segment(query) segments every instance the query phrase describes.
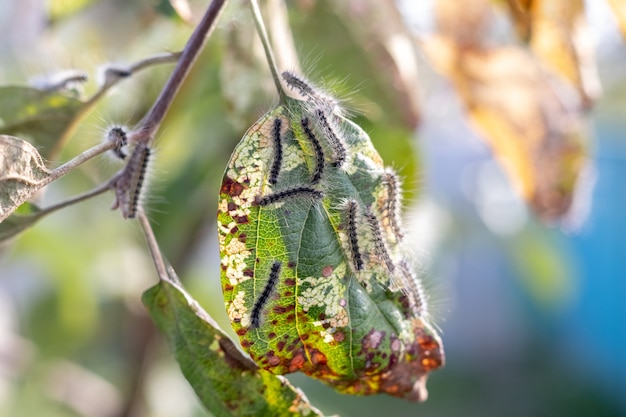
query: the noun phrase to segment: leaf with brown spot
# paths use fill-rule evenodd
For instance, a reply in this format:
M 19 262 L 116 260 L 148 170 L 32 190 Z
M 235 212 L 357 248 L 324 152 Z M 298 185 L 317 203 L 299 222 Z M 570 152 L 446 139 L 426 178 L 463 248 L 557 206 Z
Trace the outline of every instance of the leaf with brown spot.
M 425 383 L 427 374 L 443 364 L 443 347 L 422 306 L 419 280 L 397 275 L 387 264 L 378 262 L 376 253 L 383 247 L 389 251 L 390 263 L 403 264 L 407 249 L 391 226 L 397 213 L 386 209 L 390 193 L 384 177 L 388 172 L 366 133 L 358 126 L 314 98 L 307 102 L 288 98 L 285 102 L 265 115 L 249 129 L 235 149 L 226 169 L 219 198 L 218 225 L 221 256 L 221 283 L 231 324 L 243 347 L 260 367 L 276 374 L 302 372 L 326 383 L 343 393 L 365 395 L 384 393 L 414 401 L 423 401 L 426 397 Z M 385 228 L 374 236 L 368 227 L 348 232 L 349 224 L 365 224 L 365 212 L 379 217 Z M 375 347 L 363 350 L 362 343 L 371 331 L 379 336 Z M 421 335 L 428 335 L 436 343 L 420 345 Z M 353 267 L 355 249 L 359 251 L 360 268 Z M 320 164 L 320 158 L 325 166 L 319 178 L 313 176 Z M 340 164 L 336 158 L 338 147 L 345 147 Z M 347 200 L 356 208 L 350 215 L 345 208 Z M 246 186 L 233 193 L 233 183 Z M 433 366 L 424 367 L 425 358 L 432 359 Z M 282 148 L 281 152 L 274 151 L 278 142 Z M 320 141 L 315 147 L 312 134 Z M 375 239 L 381 242 L 376 248 L 373 243 Z M 285 335 L 277 339 L 273 334 Z
M 209 411 L 217 417 L 254 416 L 280 417 L 307 416 L 323 416 L 320 412 L 311 405 L 301 391 L 293 386 L 284 378 L 260 369 L 246 356 L 239 350 L 217 324 L 183 288 L 175 276 L 170 280 L 163 280 L 143 294 L 142 300 L 153 320 L 167 338 L 183 373 Z

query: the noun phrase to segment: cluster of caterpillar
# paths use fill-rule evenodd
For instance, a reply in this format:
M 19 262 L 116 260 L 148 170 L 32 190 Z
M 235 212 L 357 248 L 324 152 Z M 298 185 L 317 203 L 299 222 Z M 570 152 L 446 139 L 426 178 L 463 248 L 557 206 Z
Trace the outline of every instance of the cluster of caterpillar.
M 310 104 L 309 111 L 317 128 L 321 131 L 332 153 L 332 165 L 341 168 L 347 160 L 347 148 L 345 143 L 341 136 L 337 131 L 334 120 L 340 112 L 336 100 L 329 96 L 314 89 L 307 81 L 293 73 L 285 70 L 281 75 L 290 88 L 298 90 L 302 96 L 304 96 Z M 307 117 L 306 124 L 303 119 L 303 128 L 308 137 L 307 129 L 304 125 L 308 126 L 309 122 Z M 316 149 L 317 158 L 319 158 L 318 150 Z M 309 133 L 313 131 L 308 127 Z
M 354 273 L 358 276 L 367 268 L 383 268 L 389 278 L 392 289 L 401 289 L 406 296 L 414 312 L 420 316 L 426 313 L 424 294 L 419 280 L 412 271 L 399 247 L 404 235 L 400 221 L 401 189 L 398 177 L 392 169 L 386 168 L 380 176 L 382 195 L 372 207 L 366 207 L 354 198 L 347 198 L 339 207 L 343 224 L 347 257 Z M 335 121 L 339 114 L 336 101 L 318 90 L 302 78 L 291 72 L 282 72 L 283 79 L 290 88 L 297 91 L 308 103 L 300 123 L 304 136 L 310 142 L 314 155 L 314 165 L 309 183 L 273 192 L 256 198 L 255 205 L 266 207 L 288 199 L 305 199 L 311 201 L 319 201 L 324 197 L 324 193 L 315 187 L 321 180 L 325 174 L 326 155 L 325 150 L 329 151 L 331 165 L 339 169 L 345 168 L 348 160 L 348 148 Z M 281 135 L 282 122 L 280 118 L 276 118 L 273 123 L 272 135 L 274 151 L 274 158 L 269 170 L 269 183 L 276 186 L 281 171 L 283 154 Z M 258 325 L 259 304 L 264 304 L 273 286 L 271 273 L 266 289 L 252 311 L 253 323 Z
M 412 311 L 418 316 L 423 317 L 427 315 L 426 298 L 421 282 L 412 269 L 399 245 L 400 237 L 396 235 L 393 241 L 386 236 L 394 231 L 391 227 L 385 232 L 384 227 L 376 214 L 368 207 L 362 206 L 356 199 L 349 199 L 340 206 L 342 212 L 343 228 L 346 238 L 346 250 L 354 273 L 358 276 L 363 270 L 382 268 L 390 280 L 390 289 L 394 291 L 399 289 L 407 298 Z M 386 224 L 392 224 L 400 230 L 399 219 L 385 219 Z M 384 204 L 388 203 L 385 199 Z
M 324 149 L 325 145 L 331 150 L 331 165 L 340 168 L 344 166 L 347 158 L 347 148 L 332 121 L 336 104 L 332 98 L 316 91 L 311 85 L 293 73 L 286 71 L 281 74 L 288 86 L 297 90 L 311 103 L 310 115 L 301 118 L 300 123 L 304 134 L 311 144 L 315 157 L 315 164 L 310 180 L 310 184 L 281 190 L 265 196 L 257 196 L 255 204 L 265 206 L 296 197 L 304 197 L 314 200 L 320 200 L 323 196 L 323 191 L 311 187 L 318 184 L 324 176 L 326 158 Z M 274 185 L 278 184 L 283 162 L 283 144 L 281 135 L 282 125 L 282 118 L 274 119 L 271 133 L 273 150 L 273 160 L 270 166 L 268 180 L 269 184 Z M 323 144 L 315 130 L 319 131 L 325 140 Z
M 124 218 L 134 218 L 139 210 L 145 190 L 145 185 L 148 166 L 151 160 L 152 150 L 149 145 L 142 143 L 138 143 L 134 148 L 124 168 L 115 183 L 116 201 L 114 208 L 120 208 Z M 128 156 L 124 150 L 128 143 L 128 134 L 125 128 L 121 126 L 114 126 L 107 131 L 106 140 L 113 142 L 115 146 L 112 150 L 113 154 L 118 158 L 122 160 L 126 160 Z

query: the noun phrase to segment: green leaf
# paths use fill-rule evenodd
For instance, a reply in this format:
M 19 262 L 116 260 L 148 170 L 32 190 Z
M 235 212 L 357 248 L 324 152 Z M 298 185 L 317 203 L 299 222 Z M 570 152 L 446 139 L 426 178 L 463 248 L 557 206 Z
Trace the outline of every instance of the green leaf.
M 0 87 L 0 133 L 27 138 L 32 143 L 42 149 L 42 155 L 46 157 L 86 103 L 79 100 L 54 92 L 47 92 L 28 87 L 12 86 L 10 87 Z
M 41 157 L 37 151 L 31 144 L 16 137 L 0 135 L 0 223 L 20 205 L 49 182 L 52 174 L 45 166 Z
M 428 373 L 443 365 L 443 348 L 439 337 L 429 322 L 423 291 L 411 268 L 398 214 L 400 189 L 395 173 L 384 165 L 366 133 L 358 126 L 341 116 L 333 101 L 300 81 L 291 79 L 290 85 L 307 97 L 307 102 L 291 99 L 264 116 L 250 128 L 236 148 L 226 169 L 220 194 L 218 220 L 222 270 L 221 279 L 228 315 L 243 347 L 260 367 L 277 374 L 301 371 L 334 387 L 340 392 L 365 395 L 383 393 L 416 401 L 426 399 L 425 381 Z
M 204 310 L 184 290 L 176 277 L 172 276 L 173 282 L 162 280 L 155 286 L 145 292 L 142 299 L 153 320 L 168 339 L 183 373 L 209 411 L 218 417 L 235 416 L 321 416 L 322 414 L 310 405 L 305 396 L 285 379 L 259 369 L 251 360 L 242 353 Z
M 24 203 L 13 213 L 0 223 L 0 243 L 10 239 L 21 233 L 33 225 L 42 217 L 47 213 L 43 212 L 38 207 L 30 203 Z

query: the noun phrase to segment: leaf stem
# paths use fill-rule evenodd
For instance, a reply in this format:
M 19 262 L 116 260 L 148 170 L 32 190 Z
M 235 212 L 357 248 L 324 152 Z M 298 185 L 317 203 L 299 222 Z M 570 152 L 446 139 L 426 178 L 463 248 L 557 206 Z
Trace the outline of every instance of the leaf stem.
M 84 193 L 40 210 L 40 211 L 36 213 L 36 217 L 42 217 L 56 211 L 69 206 L 76 204 L 94 197 L 103 193 L 109 190 L 111 186 L 109 182 L 102 184 L 95 188 Z
M 96 102 L 110 89 L 122 80 L 130 77 L 140 71 L 155 65 L 167 63 L 173 63 L 178 61 L 181 55 L 181 52 L 173 52 L 169 53 L 164 53 L 151 56 L 138 61 L 126 67 L 124 66 L 112 66 L 104 70 L 104 82 L 99 90 L 87 101 L 87 105 L 90 106 Z
M 209 6 L 202 19 L 190 37 L 175 68 L 159 96 L 148 113 L 144 118 L 138 130 L 130 138 L 138 143 L 145 143 L 150 144 L 154 139 L 154 134 L 158 129 L 171 105 L 173 100 L 180 88 L 202 48 L 207 38 L 214 28 L 218 18 L 223 10 L 227 0 L 213 0 Z
M 154 65 L 176 62 L 179 58 L 181 54 L 180 52 L 172 52 L 174 53 L 157 54 L 136 62 L 125 68 L 110 68 L 105 71 L 105 79 L 100 89 L 85 102 L 83 106 L 66 129 L 51 151 L 46 158 L 53 161 L 61 151 L 80 123 L 98 101 L 114 86 L 122 80 L 127 78 L 139 71 L 150 67 Z
M 42 186 L 50 183 L 65 175 L 73 169 L 92 158 L 114 148 L 116 143 L 109 141 L 105 141 L 83 152 L 74 158 L 50 172 L 51 174 L 42 181 Z
M 110 183 L 107 182 L 89 191 L 61 202 L 32 213 L 21 215 L 17 215 L 14 213 L 8 217 L 9 221 L 9 225 L 5 227 L 0 226 L 0 241 L 5 241 L 17 235 L 33 225 L 42 218 L 65 207 L 75 204 L 96 196 L 105 192 L 110 189 Z M 14 225 L 10 225 L 12 218 Z
M 166 265 L 149 221 L 143 210 L 139 208 L 137 213 L 137 217 L 142 228 L 156 269 L 160 280 L 169 281 Z
M 259 6 L 257 0 L 250 0 L 250 4 L 257 31 L 262 43 L 266 57 L 281 103 L 286 102 L 287 95 L 280 80 L 279 73 L 271 45 Z

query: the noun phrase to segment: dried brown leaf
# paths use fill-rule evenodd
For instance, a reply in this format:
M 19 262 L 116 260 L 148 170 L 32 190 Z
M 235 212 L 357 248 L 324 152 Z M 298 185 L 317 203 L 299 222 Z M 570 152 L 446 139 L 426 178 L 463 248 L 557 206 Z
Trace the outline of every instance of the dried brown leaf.
M 0 135 L 0 223 L 20 205 L 49 182 L 53 174 L 46 167 L 38 151 L 28 142 L 12 136 Z
M 533 0 L 532 5 L 532 28 L 530 46 L 535 55 L 553 71 L 568 80 L 578 91 L 586 108 L 590 106 L 600 93 L 600 85 L 596 67 L 594 51 L 584 14 L 583 0 Z
M 531 54 L 518 47 L 502 47 L 487 49 L 460 49 L 451 39 L 433 38 L 424 42 L 424 50 L 438 70 L 450 78 L 467 109 L 470 118 L 507 171 L 512 182 L 540 217 L 550 219 L 561 216 L 569 209 L 576 180 L 585 158 L 583 111 L 579 96 L 570 84 L 549 71 Z

